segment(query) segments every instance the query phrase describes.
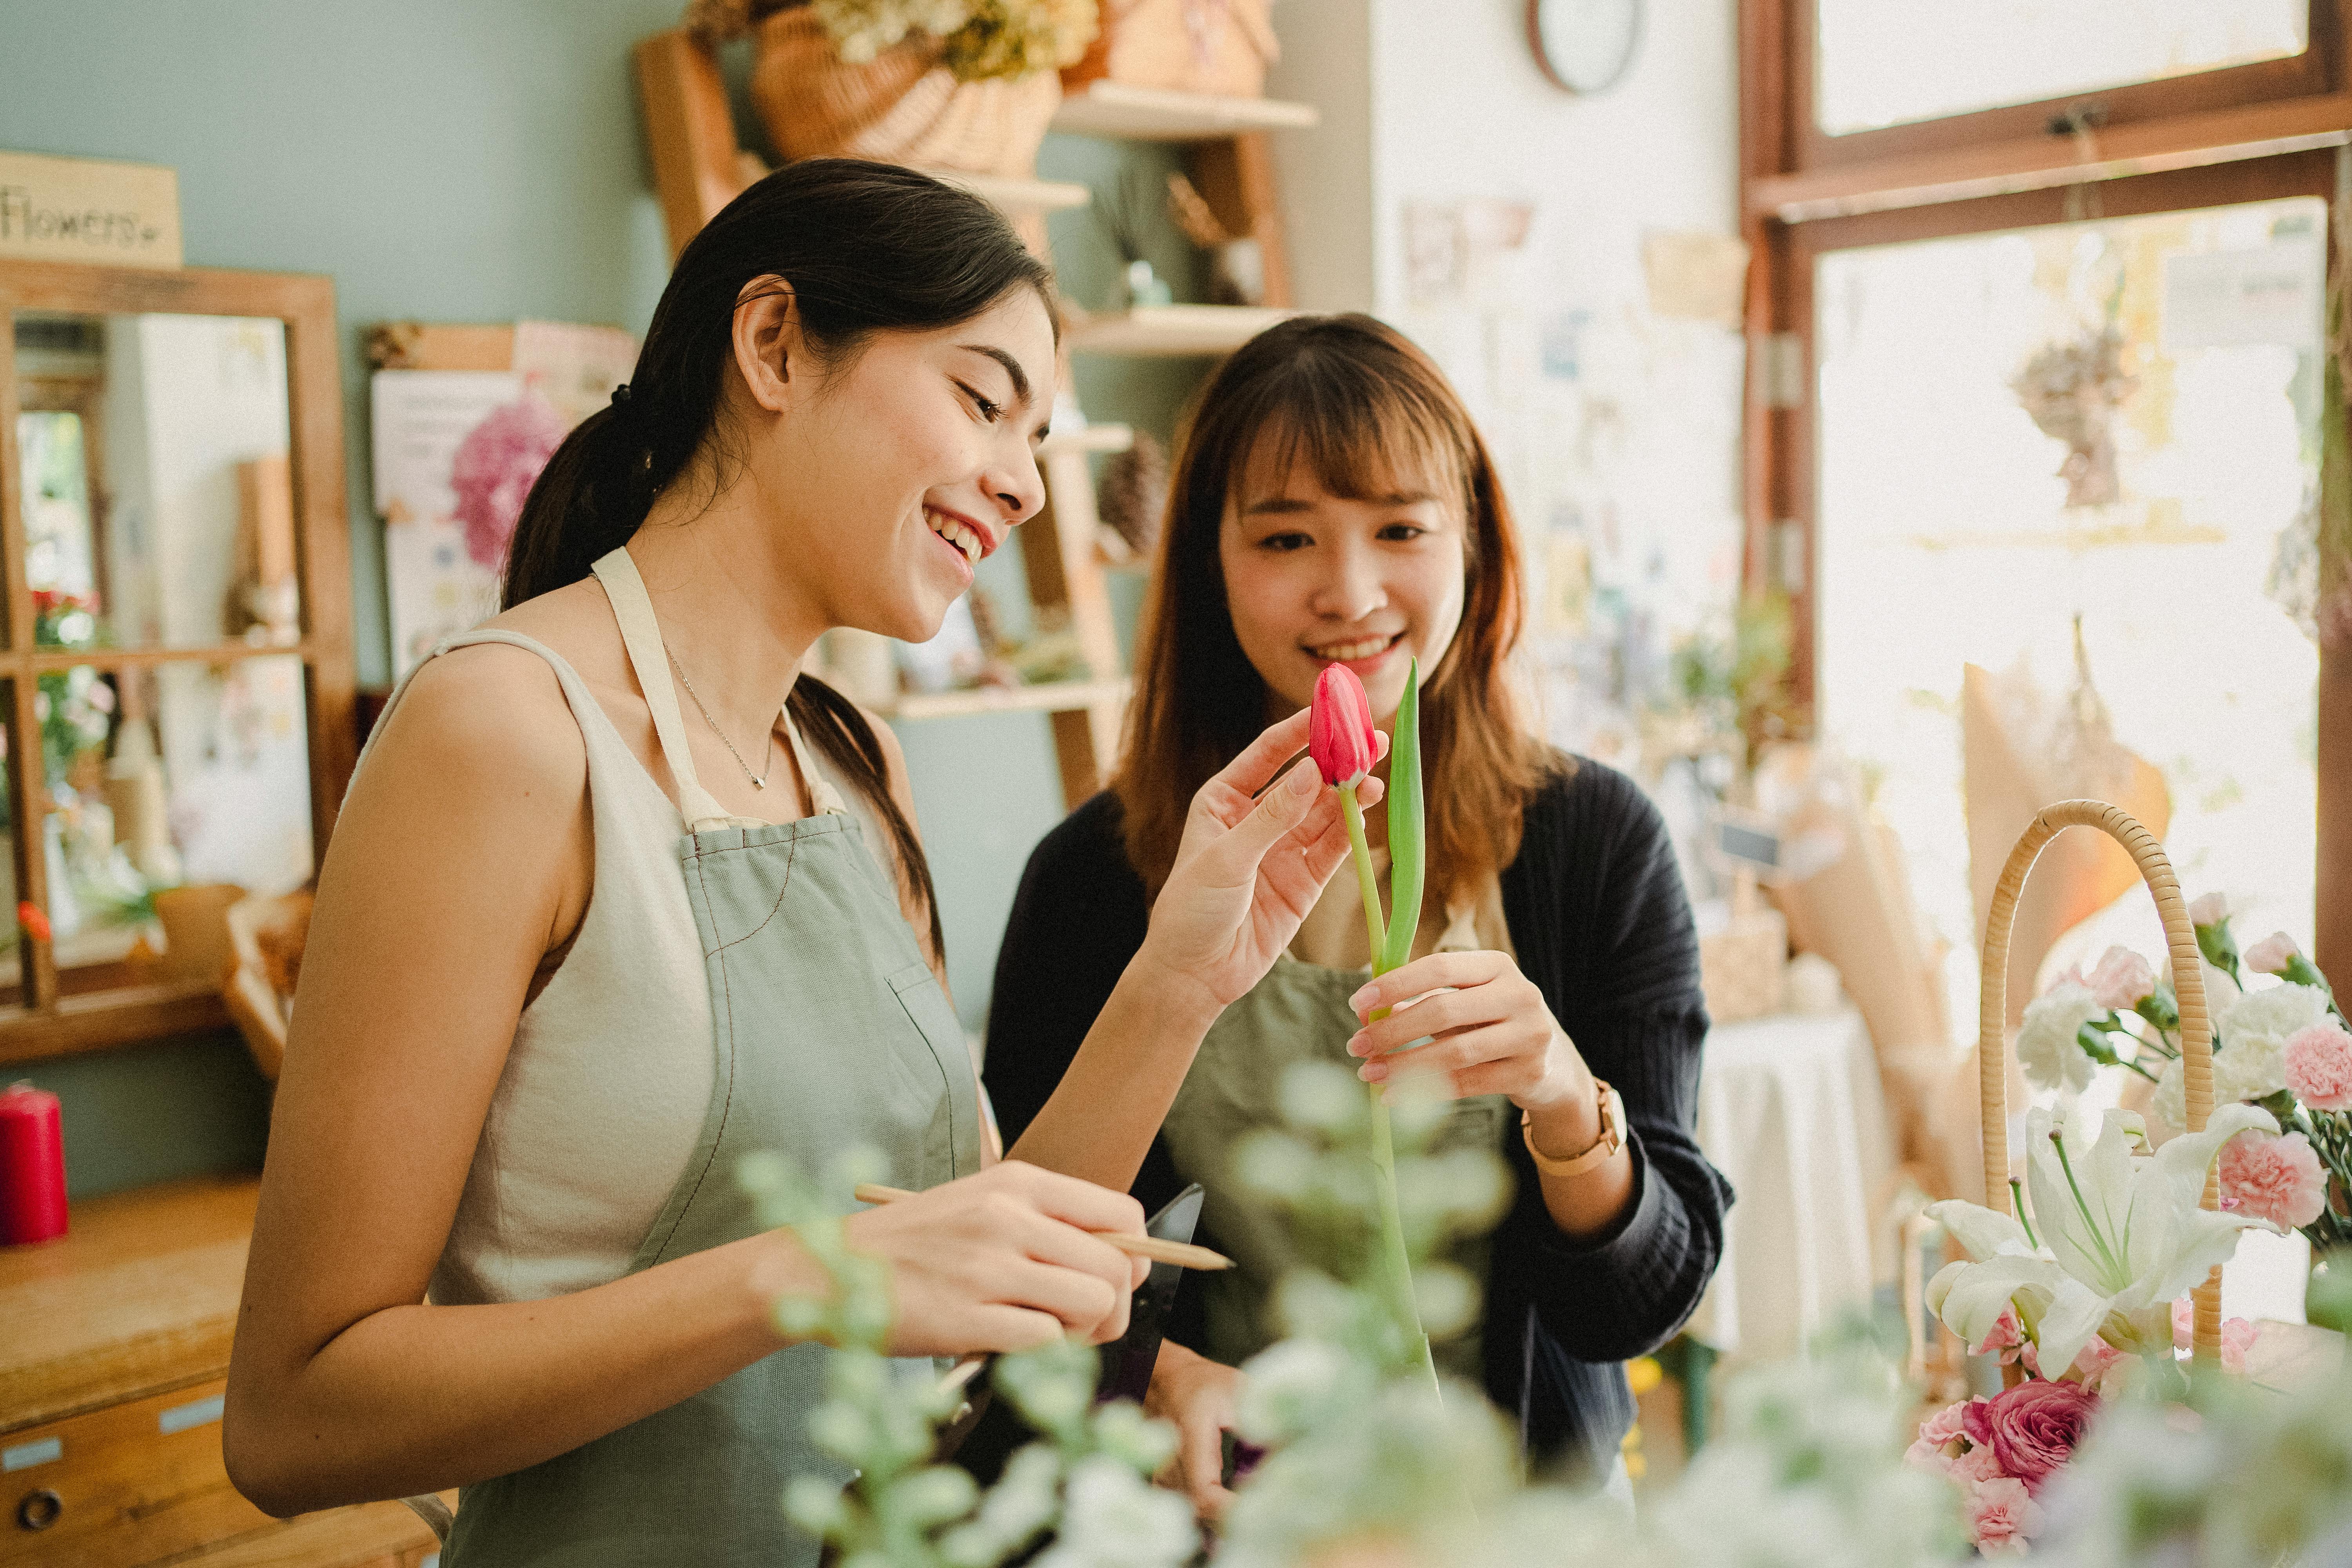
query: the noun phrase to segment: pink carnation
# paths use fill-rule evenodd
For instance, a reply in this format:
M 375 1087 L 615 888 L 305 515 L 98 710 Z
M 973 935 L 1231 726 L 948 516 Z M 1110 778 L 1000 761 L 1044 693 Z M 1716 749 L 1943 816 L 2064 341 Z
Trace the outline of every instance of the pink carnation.
M 2021 1383 L 1981 1403 L 1981 1412 L 1971 1406 L 1967 1417 L 1967 1436 L 1994 1452 L 2002 1471 L 2023 1482 L 2030 1490 L 2038 1492 L 2046 1479 L 2064 1463 L 2099 1409 L 2099 1398 L 2078 1384 L 2035 1379 Z
M 2221 1205 L 2224 1211 L 2242 1213 L 2287 1229 L 2316 1221 L 2325 1207 L 2326 1180 L 2321 1165 L 2306 1137 L 2301 1131 L 2274 1137 L 2251 1129 L 2231 1139 L 2221 1153 L 2219 1166 Z
M 2102 1394 L 2108 1392 L 2105 1384 L 2108 1376 L 2127 1361 L 2127 1354 L 2100 1338 L 2094 1337 L 2079 1353 L 2066 1374 L 2086 1389 Z
M 2228 907 L 2226 894 L 2213 891 L 2201 896 L 2190 903 L 2188 912 L 2192 925 L 2200 927 L 2219 924 L 2228 917 Z
M 1921 1424 L 1916 1439 L 1905 1455 L 1907 1463 L 1940 1474 L 1950 1470 L 1952 1463 L 1951 1445 L 1965 1440 L 1969 1401 L 1959 1401 L 1935 1413 Z
M 561 416 L 541 397 L 530 394 L 495 409 L 466 436 L 454 456 L 450 483 L 456 498 L 454 515 L 464 526 L 468 556 L 488 571 L 500 568 L 530 487 L 568 433 Z
M 2242 966 L 2255 973 L 2282 974 L 2299 951 L 2292 937 L 2280 931 L 2244 950 L 2242 955 Z
M 1965 1505 L 1969 1531 L 1979 1550 L 1986 1554 L 2004 1553 L 2023 1554 L 2031 1539 L 2042 1531 L 2044 1521 L 2042 1510 L 2021 1481 L 2005 1477 L 1979 1480 L 1969 1488 Z
M 2244 1373 L 2246 1355 L 2260 1337 L 2260 1326 L 2243 1318 L 2231 1318 L 2222 1322 L 2221 1337 L 2221 1362 L 2224 1373 L 2235 1375 Z M 2192 1349 L 2194 1341 L 2193 1301 L 2186 1297 L 2172 1302 L 2171 1312 L 2175 1347 L 2183 1351 Z
M 1981 1342 L 1970 1348 L 1969 1354 L 1976 1355 L 1999 1352 L 2001 1364 L 2007 1364 L 2017 1361 L 2024 1343 L 2021 1327 L 2013 1307 L 2005 1309 Z
M 2156 984 L 2155 971 L 2144 957 L 2121 946 L 2111 946 L 2083 982 L 2102 1006 L 2117 1011 L 2129 1010 L 2153 993 Z
M 2298 1031 L 2287 1038 L 2284 1049 L 2284 1068 L 2286 1085 L 2305 1107 L 2317 1110 L 2338 1111 L 2352 1110 L 2352 1034 L 2332 1024 L 2315 1024 Z

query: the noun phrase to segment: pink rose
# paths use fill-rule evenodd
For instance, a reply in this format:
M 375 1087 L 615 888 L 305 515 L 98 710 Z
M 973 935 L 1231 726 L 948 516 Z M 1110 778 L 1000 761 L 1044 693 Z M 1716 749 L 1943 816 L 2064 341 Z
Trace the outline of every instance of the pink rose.
M 2064 1463 L 2100 1407 L 2098 1398 L 2079 1384 L 2036 1379 L 2021 1384 L 1984 1402 L 1986 1406 L 1981 1422 L 1970 1420 L 1969 1437 L 1988 1443 L 2004 1471 L 2037 1492 L 2046 1479 Z M 1979 1424 L 1987 1436 L 1976 1439 Z
M 2011 1478 L 1996 1478 L 1977 1482 L 1969 1488 L 1964 1507 L 1971 1538 L 1983 1554 L 2007 1553 L 2024 1554 L 2028 1542 L 2041 1531 L 2044 1522 L 2042 1510 L 2026 1485 Z
M 2224 1211 L 2246 1214 L 2288 1230 L 2317 1220 L 2325 1206 L 2326 1179 L 2317 1156 L 2302 1132 L 2275 1136 L 2251 1130 L 2231 1138 L 2224 1146 L 2219 1161 L 2220 1203 Z
M 2157 975 L 2146 958 L 2121 946 L 2110 947 L 2083 982 L 2101 1006 L 2116 1011 L 2128 1011 L 2154 992 Z
M 2284 1068 L 2286 1085 L 2305 1107 L 2317 1110 L 2338 1111 L 2352 1110 L 2352 1034 L 2332 1024 L 2315 1024 L 2289 1036 L 2284 1048 Z
M 2299 951 L 2292 937 L 2280 931 L 2244 950 L 2242 955 L 2242 966 L 2255 973 L 2281 974 Z
M 450 482 L 456 499 L 452 515 L 463 525 L 468 555 L 486 570 L 499 570 L 526 499 L 535 480 L 568 433 L 562 416 L 540 396 L 529 393 L 515 402 L 495 408 L 464 437 L 454 455 Z
M 2219 924 L 2228 917 L 2227 895 L 2218 892 L 2204 894 L 2190 903 L 2188 912 L 2193 926 L 2202 927 Z

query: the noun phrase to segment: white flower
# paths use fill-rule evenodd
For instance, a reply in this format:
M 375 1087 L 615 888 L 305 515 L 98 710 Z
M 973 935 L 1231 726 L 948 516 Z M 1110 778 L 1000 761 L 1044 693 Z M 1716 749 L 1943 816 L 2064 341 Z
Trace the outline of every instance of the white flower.
M 2217 1009 L 2220 1020 L 2216 1032 L 2221 1043 L 2212 1058 L 2215 1105 L 2263 1099 L 2285 1088 L 2284 1050 L 2286 1040 L 2304 1028 L 2331 1020 L 2326 995 L 2315 987 L 2288 984 L 2231 997 L 2225 1010 Z M 2185 1128 L 2185 1067 L 2178 1058 L 2167 1064 L 2151 1101 L 2151 1109 L 2171 1128 Z
M 2224 1045 L 2223 1056 L 2251 1047 L 2267 1060 L 2282 1058 L 2285 1041 L 2305 1027 L 2328 1022 L 2331 1016 L 2326 994 L 2317 987 L 2289 983 L 2246 994 L 2225 1011 L 2217 1012 L 2217 1026 Z M 2262 1093 L 2273 1092 L 2284 1083 L 2282 1068 L 2274 1082 Z M 2248 1077 L 2268 1078 L 2268 1072 Z
M 2065 1368 L 2102 1331 L 2118 1349 L 2137 1350 L 2171 1343 L 2168 1305 L 2234 1253 L 2238 1232 L 2261 1221 L 2199 1208 L 2207 1172 L 2227 1139 L 2250 1127 L 2275 1131 L 2276 1121 L 2257 1107 L 2232 1104 L 2217 1107 L 2205 1131 L 2175 1138 L 2151 1157 L 2136 1157 L 2130 1149 L 2137 1117 L 2108 1110 L 2095 1136 L 2085 1142 L 2085 1127 L 2067 1128 L 2060 1139 L 2046 1110 L 2028 1113 L 2028 1197 L 2041 1246 L 2035 1246 L 2017 1219 L 1960 1200 L 1940 1202 L 1927 1211 L 1969 1251 L 1971 1260 L 1948 1265 L 1927 1284 L 1926 1303 L 1970 1344 L 1981 1344 L 2011 1306 L 2035 1342 L 2042 1365 Z
M 2202 927 L 2219 924 L 2228 917 L 2229 909 L 2226 894 L 2210 891 L 2189 903 L 2188 913 L 2193 926 Z
M 1098 1455 L 1081 1460 L 1073 1468 L 1067 1484 L 1066 1508 L 1055 1543 L 1036 1560 L 1036 1568 L 1175 1568 L 1191 1560 L 1200 1543 L 1190 1504 L 1182 1494 L 1152 1487 L 1117 1459 Z
M 2077 1030 L 2084 1025 L 2105 1016 L 2110 1010 L 2100 1003 L 2086 985 L 2063 981 L 2026 1007 L 2016 1047 L 2020 1063 L 2028 1079 L 2038 1087 L 2079 1091 L 2090 1083 L 2095 1064 L 2077 1044 Z

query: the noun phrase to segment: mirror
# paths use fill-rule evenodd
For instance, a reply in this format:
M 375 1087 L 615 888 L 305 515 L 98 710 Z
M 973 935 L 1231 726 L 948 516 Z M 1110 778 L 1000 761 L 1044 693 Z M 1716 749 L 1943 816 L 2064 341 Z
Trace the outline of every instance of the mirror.
M 288 647 L 299 640 L 300 605 L 296 567 L 284 323 L 274 319 L 144 313 L 96 316 L 21 313 L 15 321 L 18 391 L 17 437 L 26 535 L 25 564 L 37 615 L 36 642 L 51 647 L 209 647 L 228 641 Z
M 8 591 L 0 596 L 0 756 L 8 763 L 0 815 L 14 853 L 0 858 L 0 1061 L 218 1024 L 231 904 L 287 894 L 309 882 L 350 765 L 352 677 L 332 300 L 324 280 L 228 273 L 153 273 L 0 264 L 0 300 L 13 346 L 14 407 L 0 439 L 11 479 L 0 521 Z

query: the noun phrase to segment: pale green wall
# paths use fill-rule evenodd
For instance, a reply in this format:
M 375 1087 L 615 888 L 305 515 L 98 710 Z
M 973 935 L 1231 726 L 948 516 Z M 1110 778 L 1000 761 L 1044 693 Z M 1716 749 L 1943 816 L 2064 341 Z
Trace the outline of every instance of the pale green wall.
M 326 273 L 335 279 L 342 335 L 361 679 L 385 675 L 381 532 L 369 510 L 362 330 L 379 320 L 495 321 L 525 317 L 615 322 L 642 332 L 667 275 L 666 250 L 642 142 L 627 54 L 634 40 L 675 20 L 680 0 L 209 0 L 202 5 L 130 0 L 0 0 L 0 148 L 168 163 L 179 171 L 186 258 L 191 264 Z M 940 721 L 902 731 L 947 921 L 954 989 L 967 1023 L 979 1023 L 1004 912 L 1029 847 L 1061 815 L 1048 727 L 1041 718 Z M 70 1178 L 78 1194 L 258 1162 L 267 1094 L 232 1037 L 145 1047 L 34 1066 L 26 1075 L 65 1098 Z M 1166 431 L 1196 363 L 1084 365 L 1080 387 L 1091 413 Z M 1090 305 L 1107 301 L 1110 263 L 1086 214 L 1054 220 L 1072 294 Z M 1166 152 L 1052 138 L 1040 165 L 1045 174 L 1104 183 L 1122 159 L 1157 170 Z M 1163 230 L 1150 244 L 1155 261 L 1181 282 L 1195 281 L 1183 243 Z M 1019 599 L 1018 563 L 991 565 L 1001 599 Z

